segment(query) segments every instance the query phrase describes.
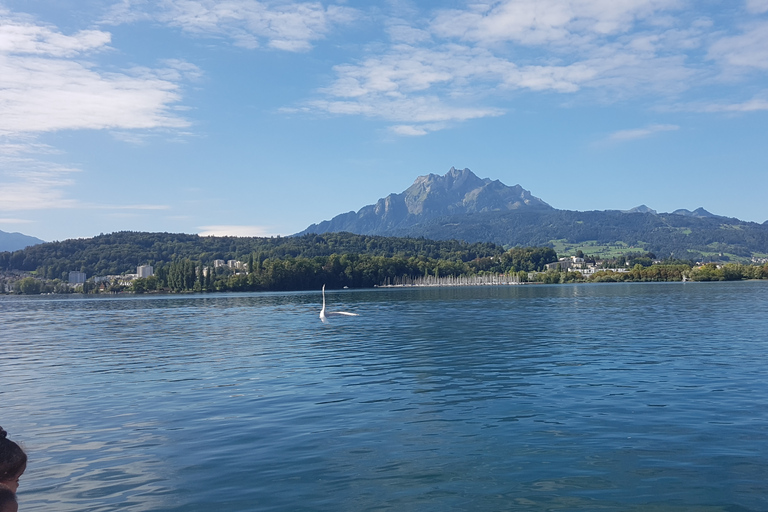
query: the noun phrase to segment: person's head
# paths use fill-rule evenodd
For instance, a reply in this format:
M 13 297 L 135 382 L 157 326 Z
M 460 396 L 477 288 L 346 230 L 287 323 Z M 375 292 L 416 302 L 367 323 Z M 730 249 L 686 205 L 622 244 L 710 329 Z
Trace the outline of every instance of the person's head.
M 19 485 L 19 479 L 26 469 L 27 456 L 18 444 L 7 438 L 7 432 L 0 426 L 0 484 L 8 488 L 15 493 Z
M 16 499 L 15 493 L 10 489 L 4 485 L 0 484 L 0 512 L 18 512 L 18 503 Z

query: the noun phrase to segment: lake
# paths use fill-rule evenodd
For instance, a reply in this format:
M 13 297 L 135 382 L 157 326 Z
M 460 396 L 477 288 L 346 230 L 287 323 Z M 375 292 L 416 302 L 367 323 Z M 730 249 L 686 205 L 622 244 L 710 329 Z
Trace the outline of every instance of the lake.
M 20 511 L 502 511 L 766 511 L 768 502 L 768 282 L 700 283 L 691 282 L 442 288 L 411 288 L 327 291 L 328 309 L 343 309 L 360 315 L 319 322 L 320 292 L 145 296 L 0 296 L 0 424 L 27 449 L 30 461 L 19 490 Z

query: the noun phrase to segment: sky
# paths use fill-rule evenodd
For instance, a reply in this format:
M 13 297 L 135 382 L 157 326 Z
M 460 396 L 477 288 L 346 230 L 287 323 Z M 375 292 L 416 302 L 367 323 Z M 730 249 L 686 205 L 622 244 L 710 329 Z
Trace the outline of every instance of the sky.
M 127 230 L 245 236 L 285 236 L 406 189 L 420 174 L 445 174 L 451 167 L 471 169 L 478 176 L 525 188 L 557 209 L 579 210 L 629 209 L 642 204 L 661 212 L 702 207 L 715 214 L 763 223 L 768 217 L 768 0 L 558 0 L 446 1 L 69 0 L 0 0 L 0 231 L 25 233 L 50 242 Z

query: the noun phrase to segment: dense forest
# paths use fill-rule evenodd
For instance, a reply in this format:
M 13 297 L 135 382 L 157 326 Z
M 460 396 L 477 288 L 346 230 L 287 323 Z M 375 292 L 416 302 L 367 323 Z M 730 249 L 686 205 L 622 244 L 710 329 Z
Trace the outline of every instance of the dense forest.
M 466 261 L 459 259 L 440 259 L 421 256 L 376 256 L 364 254 L 333 254 L 329 256 L 265 258 L 249 256 L 247 265 L 253 272 L 233 272 L 225 268 L 203 267 L 200 262 L 184 259 L 167 265 L 161 264 L 155 270 L 156 275 L 150 278 L 136 280 L 133 284 L 133 289 L 140 292 L 161 289 L 178 292 L 183 291 L 281 291 L 311 289 L 319 289 L 324 283 L 331 288 L 357 288 L 374 287 L 394 278 L 406 276 L 434 276 L 441 277 L 490 273 L 522 273 L 527 276 L 528 272 L 543 271 L 546 264 L 557 260 L 557 255 L 552 248 L 513 248 L 497 256 L 488 256 Z
M 258 237 L 206 237 L 184 234 L 133 232 L 118 232 L 85 239 L 74 239 L 37 245 L 18 251 L 0 253 L 0 270 L 35 271 L 41 278 L 66 278 L 67 272 L 75 270 L 84 272 L 89 276 L 112 275 L 136 271 L 136 266 L 149 264 L 155 266 L 188 258 L 208 266 L 215 260 L 239 260 L 245 262 L 251 254 L 263 261 L 267 259 L 306 258 L 327 257 L 333 255 L 357 255 L 373 257 L 424 258 L 428 259 L 467 262 L 475 259 L 502 255 L 505 248 L 489 243 L 470 243 L 455 241 L 434 241 L 421 238 L 400 238 L 333 233 L 295 237 L 262 238 Z
M 660 264 L 653 253 L 629 253 L 610 260 L 600 260 L 578 253 L 586 262 L 598 267 L 594 274 L 588 275 L 559 268 L 546 270 L 546 265 L 559 260 L 551 247 L 515 247 L 507 250 L 496 244 L 358 235 L 341 233 L 282 238 L 203 237 L 195 235 L 159 233 L 119 232 L 92 238 L 42 244 L 18 251 L 0 253 L 0 291 L 29 294 L 44 293 L 70 293 L 75 289 L 67 283 L 70 271 L 85 272 L 89 278 L 81 287 L 84 292 L 153 292 L 280 291 L 319 289 L 324 283 L 331 288 L 351 288 L 372 287 L 401 278 L 497 275 L 514 275 L 518 282 L 563 283 L 570 282 L 715 280 L 768 279 L 768 263 L 761 266 L 737 264 L 695 266 L 691 260 L 667 259 Z M 153 265 L 154 276 L 130 280 L 116 276 L 135 273 L 138 265 Z M 230 259 L 237 263 L 233 267 L 223 263 Z
M 588 211 L 548 210 L 538 211 L 487 212 L 435 219 L 408 228 L 391 231 L 391 236 L 418 236 L 438 240 L 451 239 L 502 244 L 506 246 L 544 246 L 561 239 L 574 243 L 590 241 L 606 244 L 622 242 L 629 246 L 641 247 L 663 258 L 672 257 L 702 261 L 709 261 L 708 255 L 715 254 L 722 260 L 731 255 L 742 258 L 768 253 L 768 225 L 717 216 L 707 217 L 695 217 L 673 214 L 627 213 L 616 211 Z
M 515 248 L 508 250 L 494 244 L 367 236 L 339 233 L 282 238 L 202 237 L 196 235 L 157 233 L 121 232 L 97 237 L 36 245 L 19 251 L 0 253 L 0 269 L 7 272 L 22 271 L 34 274 L 22 283 L 32 293 L 38 291 L 65 291 L 69 271 L 83 271 L 89 278 L 137 272 L 138 265 L 153 265 L 155 276 L 135 280 L 129 287 L 138 292 L 157 290 L 180 291 L 238 291 L 315 289 L 326 283 L 329 287 L 373 287 L 395 277 L 432 275 L 437 276 L 539 271 L 558 257 L 552 248 Z M 107 291 L 122 291 L 128 287 L 116 279 L 99 285 L 92 281 L 85 282 L 85 291 L 100 286 Z M 214 265 L 215 260 L 235 260 L 241 262 L 242 269 Z

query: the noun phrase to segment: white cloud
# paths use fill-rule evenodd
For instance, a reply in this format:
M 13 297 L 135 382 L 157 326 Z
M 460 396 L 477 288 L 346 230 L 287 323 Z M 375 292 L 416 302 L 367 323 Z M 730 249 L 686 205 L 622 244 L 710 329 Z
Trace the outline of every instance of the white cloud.
M 339 5 L 324 6 L 318 2 L 263 2 L 252 0 L 165 0 L 156 4 L 134 0 L 124 0 L 115 6 L 103 22 L 109 24 L 129 23 L 151 18 L 181 29 L 190 34 L 231 38 L 236 45 L 248 48 L 258 48 L 265 40 L 268 47 L 293 52 L 310 50 L 313 42 L 324 38 L 337 25 L 349 23 L 357 17 L 357 10 Z
M 768 111 L 768 100 L 755 98 L 744 102 L 734 103 L 716 103 L 692 105 L 688 106 L 685 110 L 689 110 L 697 112 L 724 113 L 741 113 L 763 111 Z
M 615 132 L 608 137 L 611 141 L 626 141 L 646 138 L 660 132 L 679 130 L 679 126 L 666 124 L 656 124 L 654 125 L 650 125 L 644 128 L 623 130 Z
M 198 229 L 202 230 L 198 234 L 201 236 L 222 236 L 245 237 L 262 237 L 277 236 L 269 226 L 247 225 L 213 225 L 209 226 L 200 226 Z
M 508 41 L 529 45 L 537 45 L 553 43 L 583 44 L 587 40 L 601 36 L 625 32 L 638 20 L 645 19 L 660 11 L 679 8 L 681 2 L 677 0 L 509 0 L 496 3 L 475 4 L 465 10 L 448 10 L 440 12 L 435 18 L 432 26 L 435 33 L 443 37 L 458 37 L 464 40 L 485 43 Z
M 314 109 L 334 114 L 359 115 L 396 122 L 417 123 L 428 123 L 431 128 L 448 126 L 445 123 L 502 115 L 503 110 L 495 108 L 453 106 L 444 103 L 437 96 L 419 96 L 411 98 L 391 98 L 385 95 L 372 95 L 361 99 L 330 101 L 319 100 L 309 103 Z M 419 129 L 427 129 L 427 124 Z
M 401 20 L 398 20 L 388 25 L 387 32 L 391 40 L 396 43 L 413 44 L 428 41 L 431 39 L 431 35 L 429 31 L 413 27 Z
M 81 205 L 81 207 L 90 209 L 111 210 L 132 210 L 145 211 L 168 210 L 172 207 L 168 205 L 142 204 L 136 204 L 120 205 L 111 203 L 107 204 L 95 203 L 86 203 Z
M 136 68 L 119 72 L 104 72 L 84 59 L 93 52 L 106 50 L 111 38 L 108 32 L 92 30 L 66 35 L 49 26 L 37 23 L 27 17 L 12 14 L 0 9 L 0 190 L 0 210 L 5 211 L 89 207 L 67 196 L 79 169 L 50 161 L 47 156 L 61 152 L 36 140 L 39 134 L 63 130 L 109 129 L 129 131 L 187 127 L 190 123 L 179 116 L 177 105 L 181 98 L 179 81 L 197 78 L 199 70 L 191 64 L 181 61 L 169 61 L 160 69 Z
M 0 218 L 0 224 L 29 224 L 34 223 L 34 221 L 26 219 L 12 218 Z
M 147 211 L 168 210 L 169 205 L 143 204 L 90 203 L 70 198 L 67 193 L 75 184 L 74 176 L 81 172 L 80 169 L 45 160 L 40 157 L 45 154 L 58 154 L 55 149 L 36 143 L 13 142 L 0 145 L 0 211 L 24 211 L 79 208 L 79 209 Z
M 78 62 L 34 57 L 19 57 L 0 54 L 0 135 L 11 135 L 28 132 L 45 132 L 68 129 L 145 129 L 188 126 L 189 122 L 177 116 L 171 105 L 181 100 L 178 84 L 159 78 L 157 70 L 143 69 L 134 70 L 132 75 L 115 73 L 102 74 Z
M 64 35 L 46 26 L 36 25 L 30 22 L 24 22 L 9 19 L 7 12 L 0 11 L 0 53 L 17 54 L 43 55 L 61 57 L 71 57 L 82 52 L 102 49 L 111 41 L 111 35 L 106 32 L 95 30 L 89 30 L 81 31 L 71 36 Z
M 711 45 L 709 52 L 709 57 L 717 60 L 727 67 L 755 68 L 761 70 L 768 70 L 768 21 L 760 21 L 747 25 L 741 35 L 724 37 Z
M 373 46 L 370 54 L 358 62 L 335 66 L 336 79 L 320 92 L 326 99 L 307 103 L 311 108 L 332 113 L 383 118 L 398 123 L 390 128 L 394 134 L 421 135 L 467 119 L 500 115 L 504 108 L 481 106 L 512 100 L 511 91 L 548 92 L 568 94 L 590 91 L 602 102 L 641 96 L 673 96 L 691 87 L 705 72 L 690 64 L 687 52 L 701 47 L 712 22 L 701 17 L 684 20 L 671 17 L 683 4 L 681 0 L 507 0 L 502 2 L 469 4 L 466 9 L 438 10 L 425 29 L 409 25 L 400 18 L 392 21 L 387 30 L 393 42 L 389 47 Z M 441 123 L 428 128 L 422 123 Z M 430 105 L 428 117 L 423 105 Z
M 768 0 L 746 0 L 746 8 L 748 12 L 754 13 L 758 14 L 768 12 Z
M 0 211 L 20 211 L 62 208 L 71 208 L 76 206 L 76 201 L 66 197 L 65 192 L 74 182 L 70 175 L 77 173 L 79 169 L 17 156 L 0 156 L 0 191 Z
M 190 124 L 176 113 L 174 106 L 181 100 L 179 80 L 196 76 L 196 68 L 190 64 L 178 61 L 168 62 L 164 69 L 137 68 L 121 72 L 102 72 L 81 59 L 84 52 L 103 50 L 110 39 L 109 34 L 101 31 L 84 31 L 68 37 L 51 28 L 12 18 L 7 12 L 0 12 L 0 136 L 15 136 L 25 133 L 37 133 L 71 129 L 150 129 L 164 127 L 179 128 Z
M 132 23 L 143 21 L 152 21 L 152 15 L 149 11 L 150 8 L 148 0 L 122 0 L 112 5 L 106 14 L 100 21 L 101 24 L 110 25 L 116 25 Z
M 409 125 L 398 125 L 391 127 L 391 131 L 398 135 L 409 136 L 422 136 L 428 134 L 429 132 L 426 128 Z

